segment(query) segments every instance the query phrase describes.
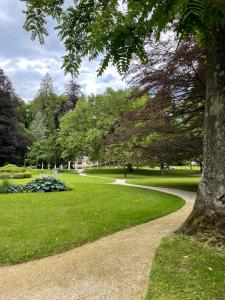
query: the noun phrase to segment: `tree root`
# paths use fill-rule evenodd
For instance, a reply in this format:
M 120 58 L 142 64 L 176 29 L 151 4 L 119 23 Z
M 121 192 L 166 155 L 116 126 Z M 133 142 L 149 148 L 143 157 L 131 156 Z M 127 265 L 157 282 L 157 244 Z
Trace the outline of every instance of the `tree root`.
M 194 210 L 187 220 L 177 231 L 177 233 L 181 233 L 187 235 L 193 236 L 194 237 L 198 240 L 205 243 L 212 245 L 224 250 L 225 248 L 225 216 L 223 215 L 216 214 L 214 213 L 213 215 L 201 214 L 198 213 Z

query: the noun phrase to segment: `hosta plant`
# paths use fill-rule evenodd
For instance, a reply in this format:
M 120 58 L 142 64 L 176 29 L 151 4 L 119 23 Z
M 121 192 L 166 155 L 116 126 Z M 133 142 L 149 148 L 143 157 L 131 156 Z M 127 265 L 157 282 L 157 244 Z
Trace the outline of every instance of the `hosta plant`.
M 63 191 L 67 191 L 71 189 L 62 181 L 53 176 L 49 175 L 43 175 L 41 176 L 40 176 L 34 180 L 28 183 L 24 186 L 24 191 L 29 192 L 46 192 Z

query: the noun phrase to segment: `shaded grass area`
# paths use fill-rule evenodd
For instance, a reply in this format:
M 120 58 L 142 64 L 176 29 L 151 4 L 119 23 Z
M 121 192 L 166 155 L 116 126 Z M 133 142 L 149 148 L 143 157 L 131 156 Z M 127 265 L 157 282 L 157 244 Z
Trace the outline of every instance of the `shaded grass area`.
M 149 289 L 146 300 L 157 300 L 161 299 L 176 300 L 184 299 L 189 300 L 220 300 L 225 299 L 225 256 L 216 251 L 216 249 L 207 246 L 195 241 L 188 237 L 180 236 L 174 236 L 164 239 L 157 251 L 153 264 L 150 276 L 150 282 Z
M 163 187 L 192 191 L 197 191 L 198 186 L 200 179 L 200 175 L 198 170 L 165 170 L 165 175 L 161 176 L 160 170 L 153 170 L 141 169 L 138 171 L 134 170 L 134 171 L 127 174 L 126 182 L 133 184 L 137 184 L 150 186 Z M 124 178 L 124 171 L 121 169 L 102 169 L 96 170 L 87 170 L 88 174 L 99 176 L 104 176 L 114 178 Z
M 181 199 L 171 195 L 153 191 L 116 185 L 104 184 L 112 181 L 111 179 L 107 179 L 83 177 L 75 174 L 64 174 L 59 176 L 69 185 L 74 187 L 73 191 L 52 193 L 7 194 L 0 196 L 0 263 L 5 264 L 16 263 L 42 257 L 61 252 L 94 240 L 122 229 L 137 225 L 162 216 L 172 212 L 182 207 L 185 202 Z

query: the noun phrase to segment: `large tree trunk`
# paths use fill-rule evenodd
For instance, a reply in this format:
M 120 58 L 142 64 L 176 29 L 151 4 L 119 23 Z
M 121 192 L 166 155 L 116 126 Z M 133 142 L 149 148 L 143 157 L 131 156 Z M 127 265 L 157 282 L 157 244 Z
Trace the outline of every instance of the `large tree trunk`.
M 203 165 L 203 171 L 201 180 L 195 205 L 192 213 L 181 229 L 180 231 L 187 234 L 194 235 L 203 240 L 206 240 L 219 245 L 225 245 L 225 29 L 216 35 L 207 55 L 207 83 L 205 117 L 205 131 L 204 142 Z

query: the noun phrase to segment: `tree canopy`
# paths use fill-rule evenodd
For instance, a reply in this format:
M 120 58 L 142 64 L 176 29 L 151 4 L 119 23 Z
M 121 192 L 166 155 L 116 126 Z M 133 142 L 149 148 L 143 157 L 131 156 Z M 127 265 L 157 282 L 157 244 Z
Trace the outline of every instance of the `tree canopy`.
M 87 155 L 92 161 L 104 161 L 104 149 L 106 145 L 104 141 L 107 135 L 115 130 L 115 120 L 123 113 L 131 108 L 132 104 L 128 99 L 129 91 L 122 91 L 124 90 L 115 91 L 109 88 L 101 95 L 92 95 L 88 97 L 81 97 L 74 110 L 69 111 L 61 120 L 61 123 L 58 140 L 63 150 L 62 154 L 64 158 L 71 159 L 79 159 Z
M 26 30 L 31 32 L 33 39 L 38 38 L 42 44 L 45 38 L 48 34 L 46 27 L 48 15 L 56 20 L 58 24 L 57 28 L 59 36 L 64 43 L 67 52 L 65 56 L 63 65 L 66 71 L 73 74 L 77 74 L 82 57 L 88 55 L 90 59 L 94 59 L 100 54 L 105 55 L 98 70 L 98 74 L 101 74 L 106 68 L 110 62 L 114 64 L 120 73 L 125 73 L 128 69 L 134 53 L 142 62 L 147 60 L 145 43 L 146 39 L 151 36 L 158 39 L 161 33 L 173 28 L 181 39 L 186 36 L 194 33 L 201 42 L 207 42 L 207 47 L 210 43 L 208 42 L 216 35 L 220 34 L 220 29 L 225 26 L 225 8 L 224 1 L 218 0 L 162 0 L 164 1 L 152 0 L 146 1 L 126 0 L 122 1 L 116 0 L 75 0 L 72 5 L 66 6 L 65 0 L 23 0 L 26 4 L 26 21 L 24 26 Z

